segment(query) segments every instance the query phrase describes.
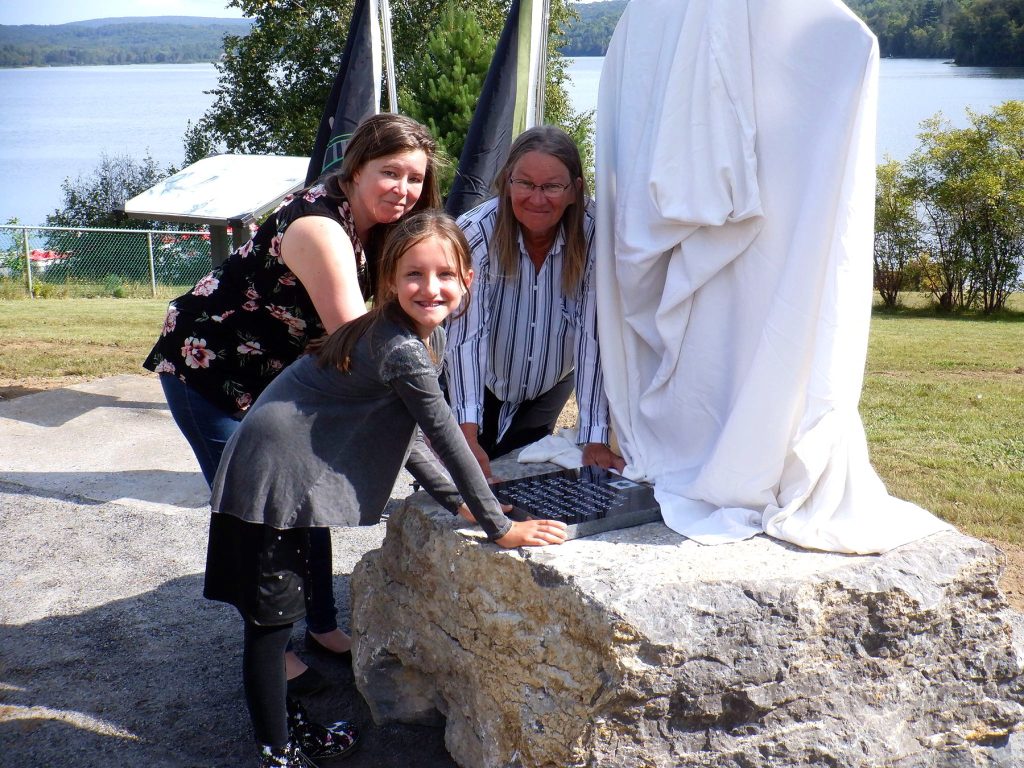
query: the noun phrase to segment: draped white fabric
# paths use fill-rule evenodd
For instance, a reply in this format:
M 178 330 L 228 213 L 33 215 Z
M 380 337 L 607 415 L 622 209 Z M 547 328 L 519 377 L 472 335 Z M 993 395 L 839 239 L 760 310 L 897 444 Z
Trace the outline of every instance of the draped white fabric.
M 604 62 L 598 101 L 597 154 L 599 333 L 612 418 L 631 476 L 653 481 L 668 526 L 704 544 L 734 541 L 763 532 L 805 547 L 842 552 L 880 552 L 948 527 L 923 509 L 889 496 L 869 463 L 858 407 L 869 330 L 872 277 L 874 146 L 878 51 L 872 33 L 838 0 L 632 0 L 617 27 Z

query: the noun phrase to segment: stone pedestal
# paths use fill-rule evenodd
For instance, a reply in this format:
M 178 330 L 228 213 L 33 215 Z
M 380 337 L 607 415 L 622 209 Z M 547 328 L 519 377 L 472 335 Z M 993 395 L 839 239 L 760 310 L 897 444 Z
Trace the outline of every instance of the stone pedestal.
M 996 585 L 1002 561 L 996 548 L 957 533 L 939 534 L 882 556 L 850 556 L 802 550 L 763 536 L 735 544 L 704 548 L 655 523 L 541 549 L 499 550 L 420 493 L 391 518 L 383 548 L 365 555 L 353 573 L 352 627 L 356 641 L 356 682 L 377 721 L 445 724 L 449 753 L 465 768 L 604 766 L 754 768 L 758 766 L 1024 766 L 1024 615 L 1011 611 Z

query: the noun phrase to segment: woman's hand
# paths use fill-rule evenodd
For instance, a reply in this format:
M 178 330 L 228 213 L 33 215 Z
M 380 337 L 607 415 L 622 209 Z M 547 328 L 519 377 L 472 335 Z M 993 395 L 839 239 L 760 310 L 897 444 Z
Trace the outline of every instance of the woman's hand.
M 611 469 L 621 474 L 624 469 L 626 464 L 623 458 L 611 450 L 606 444 L 600 443 L 587 443 L 583 449 L 583 466 L 597 466 L 606 469 Z
M 492 473 L 487 453 L 480 445 L 478 441 L 478 425 L 474 423 L 464 423 L 460 425 L 468 446 L 478 462 L 485 477 L 488 481 L 492 481 Z
M 497 544 L 504 548 L 513 548 L 523 546 L 540 546 L 563 543 L 566 539 L 566 524 L 559 521 L 549 520 L 529 520 L 521 522 L 514 522 L 511 529 L 502 537 L 496 540 Z

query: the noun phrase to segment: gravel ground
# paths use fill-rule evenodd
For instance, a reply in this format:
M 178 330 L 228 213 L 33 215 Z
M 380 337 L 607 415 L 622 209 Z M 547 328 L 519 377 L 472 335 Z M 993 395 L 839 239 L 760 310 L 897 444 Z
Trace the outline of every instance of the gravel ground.
M 233 608 L 202 599 L 202 573 L 208 513 L 201 509 L 159 513 L 118 504 L 40 497 L 8 483 L 0 484 L 0 606 L 0 766 L 65 766 L 79 768 L 138 765 L 166 768 L 254 765 L 252 737 L 242 697 L 240 674 L 241 623 Z M 323 719 L 349 718 L 363 726 L 363 748 L 341 764 L 351 766 L 440 768 L 454 765 L 444 747 L 442 729 L 397 726 L 375 727 L 345 665 L 320 655 L 302 654 L 334 682 L 334 688 L 306 700 L 310 713 Z M 382 526 L 334 532 L 336 587 L 344 626 L 348 623 L 348 574 L 364 552 L 380 545 Z M 301 631 L 296 628 L 296 645 L 302 653 Z

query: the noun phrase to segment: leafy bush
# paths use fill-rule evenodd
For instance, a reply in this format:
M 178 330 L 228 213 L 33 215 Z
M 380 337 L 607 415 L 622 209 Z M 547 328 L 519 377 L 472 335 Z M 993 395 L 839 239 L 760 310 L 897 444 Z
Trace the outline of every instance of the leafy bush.
M 123 209 L 125 201 L 139 194 L 174 172 L 173 168 L 162 170 L 148 153 L 141 161 L 125 155 L 111 156 L 102 153 L 98 166 L 89 175 L 80 175 L 74 179 L 68 177 L 62 182 L 63 204 L 52 214 L 47 216 L 46 225 L 59 227 L 136 228 L 159 228 L 156 222 L 126 221 L 119 211 Z
M 892 162 L 879 166 L 876 205 L 875 255 L 876 283 L 886 304 L 894 307 L 898 290 L 905 287 L 906 270 L 915 264 L 921 288 L 931 292 L 941 310 L 958 311 L 978 307 L 985 315 L 1002 311 L 1011 293 L 1021 289 L 1021 274 L 1024 269 L 1024 163 L 1024 101 L 1008 101 L 985 115 L 968 110 L 969 128 L 953 128 L 938 115 L 922 123 L 921 144 L 904 165 Z M 913 252 L 920 249 L 927 257 L 914 260 Z

